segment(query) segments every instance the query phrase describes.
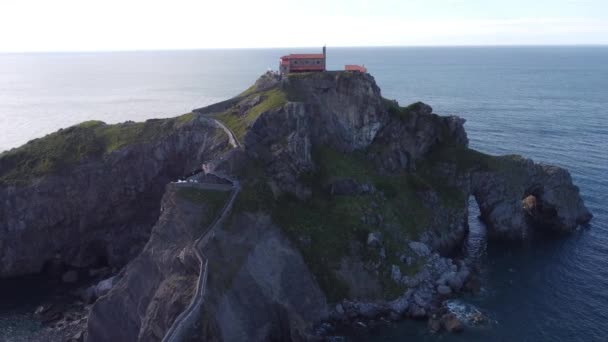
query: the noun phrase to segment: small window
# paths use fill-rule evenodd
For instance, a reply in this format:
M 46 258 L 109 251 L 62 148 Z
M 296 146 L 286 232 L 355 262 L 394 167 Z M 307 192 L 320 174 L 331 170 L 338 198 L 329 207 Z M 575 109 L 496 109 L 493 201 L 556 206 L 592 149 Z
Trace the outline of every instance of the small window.
M 298 64 L 298 61 L 296 60 L 294 60 L 294 64 Z
M 316 64 L 320 64 L 320 61 L 318 60 L 317 59 Z

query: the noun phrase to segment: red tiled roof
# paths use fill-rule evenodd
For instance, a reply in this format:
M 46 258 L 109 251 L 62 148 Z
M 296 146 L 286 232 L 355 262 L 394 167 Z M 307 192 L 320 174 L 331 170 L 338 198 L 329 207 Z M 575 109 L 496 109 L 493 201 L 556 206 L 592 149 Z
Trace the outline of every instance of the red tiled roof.
M 324 55 L 322 54 L 291 54 L 282 57 L 280 58 L 291 59 L 320 59 L 324 58 Z

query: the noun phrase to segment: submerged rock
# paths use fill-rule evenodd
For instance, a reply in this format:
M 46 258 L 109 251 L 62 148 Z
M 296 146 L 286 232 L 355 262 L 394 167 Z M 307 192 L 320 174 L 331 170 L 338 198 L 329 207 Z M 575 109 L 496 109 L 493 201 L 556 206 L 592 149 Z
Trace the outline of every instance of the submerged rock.
M 462 332 L 464 329 L 464 325 L 462 321 L 454 314 L 453 313 L 449 313 L 444 315 L 441 317 L 441 324 L 444 329 L 448 332 L 455 333 Z

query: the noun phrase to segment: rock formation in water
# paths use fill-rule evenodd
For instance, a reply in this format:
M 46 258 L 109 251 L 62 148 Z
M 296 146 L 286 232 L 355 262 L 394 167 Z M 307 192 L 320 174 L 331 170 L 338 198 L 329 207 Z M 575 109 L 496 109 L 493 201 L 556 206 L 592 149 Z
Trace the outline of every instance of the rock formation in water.
M 491 239 L 523 240 L 538 231 L 565 233 L 592 219 L 566 169 L 539 164 L 518 156 L 491 156 L 469 149 L 463 118 L 438 116 L 423 102 L 404 107 L 384 98 L 371 75 L 351 72 L 326 72 L 278 76 L 268 72 L 254 86 L 235 98 L 196 111 L 186 120 L 163 121 L 167 133 L 137 141 L 130 139 L 110 150 L 88 154 L 50 175 L 30 174 L 23 183 L 22 170 L 29 170 L 21 154 L 37 149 L 31 143 L 2 156 L 0 197 L 5 205 L 2 212 L 2 276 L 36 272 L 55 257 L 70 265 L 85 266 L 100 256 L 119 263 L 134 254 L 127 248 L 147 237 L 153 221 L 158 219 L 142 252 L 119 273 L 110 292 L 96 301 L 89 317 L 87 338 L 91 341 L 159 341 L 190 302 L 196 289 L 200 263 L 194 256 L 195 240 L 204 233 L 226 199 L 225 193 L 166 183 L 185 175 L 204 163 L 208 176 L 225 175 L 238 180 L 241 188 L 228 217 L 201 248 L 208 264 L 204 300 L 192 316 L 195 322 L 181 329 L 190 340 L 225 341 L 309 340 L 326 332 L 324 322 L 349 322 L 386 317 L 393 319 L 428 317 L 440 307 L 441 301 L 471 287 L 471 265 L 448 256 L 462 247 L 467 231 L 468 196 L 475 196 Z M 228 135 L 211 120 L 223 122 L 242 144 L 231 149 Z M 107 149 L 107 134 L 100 134 Z M 165 188 L 159 217 L 159 202 Z M 39 239 L 23 240 L 40 234 Z

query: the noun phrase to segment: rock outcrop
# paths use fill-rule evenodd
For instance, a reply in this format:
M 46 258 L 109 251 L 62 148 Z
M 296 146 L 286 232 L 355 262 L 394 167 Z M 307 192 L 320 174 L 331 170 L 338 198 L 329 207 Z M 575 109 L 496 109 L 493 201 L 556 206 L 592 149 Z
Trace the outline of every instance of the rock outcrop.
M 481 218 L 487 226 L 487 232 L 490 239 L 520 240 L 528 238 L 537 233 L 570 233 L 579 225 L 587 222 L 593 217 L 580 198 L 579 189 L 573 183 L 568 171 L 559 167 L 537 163 L 517 155 L 495 157 L 476 152 L 451 148 L 440 147 L 439 155 L 443 157 L 436 160 L 431 167 L 434 176 L 470 195 L 474 196 L 481 212 Z
M 190 301 L 198 278 L 199 265 L 191 250 L 192 244 L 212 221 L 227 197 L 227 193 L 181 188 L 175 185 L 169 185 L 162 201 L 161 216 L 152 230 L 150 239 L 143 250 L 113 281 L 114 285 L 109 293 L 98 300 L 90 310 L 87 341 L 160 341 L 169 327 Z
M 191 335 L 196 339 L 202 341 L 240 341 L 247 340 L 270 341 L 300 341 L 307 340 L 312 332 L 313 324 L 327 318 L 328 312 L 326 298 L 299 252 L 266 214 L 235 214 L 204 251 L 210 261 L 210 275 L 207 291 L 207 300 L 203 309 L 201 329 Z
M 0 278 L 37 273 L 50 264 L 63 264 L 75 267 L 85 267 L 101 263 L 120 267 L 137 255 L 149 237 L 150 229 L 158 218 L 160 203 L 166 184 L 199 168 L 201 163 L 214 158 L 228 147 L 228 138 L 212 121 L 192 116 L 173 119 L 148 121 L 144 124 L 128 123 L 117 125 L 106 125 L 99 122 L 87 123 L 69 128 L 29 143 L 20 148 L 3 153 L 0 159 Z M 41 165 L 56 163 L 53 153 L 59 154 L 64 160 L 68 158 L 64 151 L 69 148 L 78 149 L 71 154 L 82 153 L 69 164 L 38 174 L 25 174 L 39 169 Z M 51 149 L 59 141 L 64 144 L 57 147 L 61 152 Z M 122 146 L 113 145 L 118 141 Z

